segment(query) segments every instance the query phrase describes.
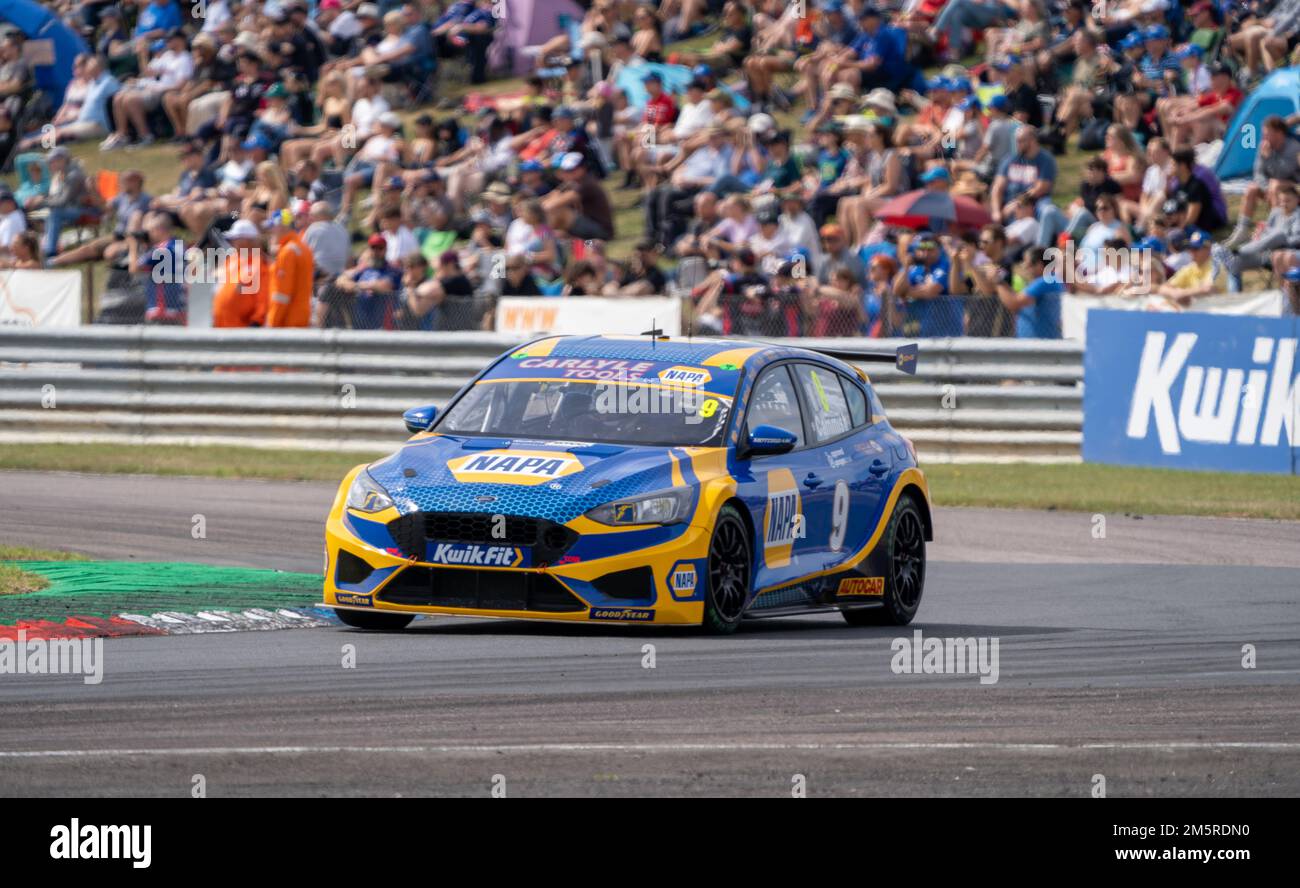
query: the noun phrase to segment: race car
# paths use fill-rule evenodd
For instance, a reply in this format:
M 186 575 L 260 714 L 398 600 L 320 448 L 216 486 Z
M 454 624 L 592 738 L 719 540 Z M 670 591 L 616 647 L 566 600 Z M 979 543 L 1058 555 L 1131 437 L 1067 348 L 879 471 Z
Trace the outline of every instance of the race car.
M 868 377 L 855 363 L 884 360 L 915 373 L 916 345 L 885 352 L 818 351 L 753 341 L 667 337 L 654 330 L 645 336 L 549 336 L 502 354 L 458 392 L 443 411 L 424 405 L 403 414 L 412 437 L 393 454 L 347 474 L 327 519 L 324 601 L 348 627 L 399 630 L 420 614 L 666 626 L 699 625 L 711 633 L 731 633 L 746 619 L 837 610 L 851 625 L 908 624 L 920 605 L 933 526 L 928 488 L 911 443 L 891 426 Z

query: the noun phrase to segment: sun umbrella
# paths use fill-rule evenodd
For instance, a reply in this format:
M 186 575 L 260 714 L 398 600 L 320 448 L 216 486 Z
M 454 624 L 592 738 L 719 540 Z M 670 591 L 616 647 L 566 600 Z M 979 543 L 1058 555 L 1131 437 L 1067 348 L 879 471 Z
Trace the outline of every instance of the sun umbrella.
M 886 224 L 914 229 L 927 228 L 934 231 L 943 231 L 949 228 L 966 229 L 978 228 L 993 221 L 989 211 L 971 199 L 941 191 L 921 189 L 903 194 L 888 201 L 877 210 L 875 217 Z

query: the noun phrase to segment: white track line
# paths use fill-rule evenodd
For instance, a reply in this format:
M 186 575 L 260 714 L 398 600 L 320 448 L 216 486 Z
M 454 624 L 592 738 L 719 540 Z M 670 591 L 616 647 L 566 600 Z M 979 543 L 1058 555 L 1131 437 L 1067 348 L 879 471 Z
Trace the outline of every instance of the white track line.
M 208 747 L 144 749 L 0 750 L 0 759 L 245 755 L 360 754 L 426 754 L 587 753 L 608 752 L 647 753 L 772 751 L 938 751 L 947 750 L 1028 752 L 1045 751 L 1184 751 L 1213 750 L 1300 751 L 1300 742 L 1225 741 L 1146 742 L 1135 741 L 1068 744 L 1054 743 L 953 742 L 791 743 L 554 743 L 498 745 L 340 746 Z

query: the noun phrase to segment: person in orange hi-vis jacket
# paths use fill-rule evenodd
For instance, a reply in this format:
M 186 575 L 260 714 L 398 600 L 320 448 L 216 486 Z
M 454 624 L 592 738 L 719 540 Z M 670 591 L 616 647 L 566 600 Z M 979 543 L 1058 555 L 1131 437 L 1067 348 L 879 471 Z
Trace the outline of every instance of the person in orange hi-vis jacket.
M 268 224 L 276 241 L 276 255 L 273 265 L 270 297 L 267 318 L 267 327 L 306 327 L 310 325 L 314 272 L 314 259 L 311 249 L 303 242 L 295 228 L 293 214 L 286 209 L 273 214 Z
M 223 279 L 213 297 L 212 320 L 214 327 L 259 327 L 265 324 L 271 287 L 271 265 L 267 260 L 260 233 L 256 225 L 248 220 L 237 220 L 225 234 L 234 251 L 226 259 Z

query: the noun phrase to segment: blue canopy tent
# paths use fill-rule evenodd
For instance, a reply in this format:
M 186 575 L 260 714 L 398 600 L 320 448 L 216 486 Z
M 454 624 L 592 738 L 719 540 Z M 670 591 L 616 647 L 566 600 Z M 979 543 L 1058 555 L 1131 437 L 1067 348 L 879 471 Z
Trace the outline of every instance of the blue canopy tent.
M 72 77 L 73 62 L 77 55 L 90 51 L 78 33 L 67 26 L 52 12 L 40 4 L 29 0 L 0 0 L 0 19 L 11 24 L 25 34 L 28 40 L 50 40 L 52 47 L 52 64 L 36 66 L 34 70 L 36 86 L 49 95 L 56 106 L 61 104 L 65 90 Z
M 691 68 L 685 66 L 649 62 L 640 65 L 625 67 L 616 78 L 616 87 L 627 95 L 629 104 L 635 107 L 643 107 L 649 98 L 643 82 L 645 77 L 652 72 L 660 75 L 665 90 L 675 95 L 683 94 L 692 78 Z M 722 84 L 722 89 L 729 94 L 735 107 L 742 111 L 747 111 L 750 105 L 749 100 Z
M 1262 134 L 1263 121 L 1273 114 L 1285 118 L 1300 111 L 1300 66 L 1275 71 L 1247 96 L 1226 128 L 1223 148 L 1215 167 L 1215 174 L 1221 181 L 1251 175 Z

